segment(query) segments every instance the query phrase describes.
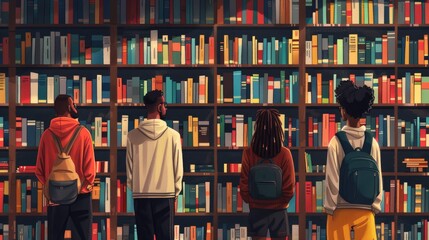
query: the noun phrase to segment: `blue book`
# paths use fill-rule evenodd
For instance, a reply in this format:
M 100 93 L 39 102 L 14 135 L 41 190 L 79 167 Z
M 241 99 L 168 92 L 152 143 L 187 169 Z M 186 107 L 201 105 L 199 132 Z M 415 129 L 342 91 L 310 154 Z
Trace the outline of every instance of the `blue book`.
M 240 71 L 234 71 L 233 74 L 233 103 L 241 103 L 241 80 L 242 72 Z
M 118 123 L 117 128 L 117 137 L 118 141 L 117 142 L 117 147 L 121 147 L 122 145 L 122 127 L 121 123 Z
M 103 103 L 107 103 L 110 102 L 110 76 L 106 75 L 108 76 L 102 76 L 102 101 Z
M 126 192 L 126 203 L 127 207 L 126 211 L 129 213 L 133 213 L 134 211 L 134 204 L 132 194 L 132 190 L 127 187 Z
M 92 102 L 93 104 L 97 103 L 97 90 L 98 86 L 97 81 L 98 80 L 94 79 L 92 81 Z M 87 80 L 88 82 L 88 79 Z
M 181 98 L 181 84 L 182 83 L 178 82 L 176 84 L 176 94 L 175 101 L 176 99 L 175 103 L 182 103 Z
M 27 123 L 27 146 L 32 147 L 37 146 L 36 143 L 36 121 L 34 120 L 29 120 Z
M 36 129 L 35 136 L 36 146 L 38 146 L 40 141 L 40 138 L 43 132 L 43 127 L 44 123 L 41 121 L 36 121 Z
M 92 56 L 91 63 L 94 64 L 103 64 L 103 36 L 101 35 L 91 35 L 91 46 Z
M 103 7 L 103 15 L 104 13 L 103 20 L 104 18 L 104 23 L 106 23 L 110 22 L 110 17 L 111 19 L 110 12 L 110 1 L 112 0 L 104 0 Z M 75 14 L 76 16 L 76 13 Z

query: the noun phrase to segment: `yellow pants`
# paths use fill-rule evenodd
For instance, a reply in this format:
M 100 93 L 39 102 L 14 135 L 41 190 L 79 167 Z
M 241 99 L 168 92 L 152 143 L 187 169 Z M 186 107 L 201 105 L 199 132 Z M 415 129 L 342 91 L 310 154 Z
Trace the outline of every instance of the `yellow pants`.
M 376 236 L 375 219 L 373 214 L 371 210 L 357 209 L 336 209 L 333 215 L 327 215 L 327 239 L 330 240 L 376 240 Z M 352 236 L 352 227 L 354 231 L 354 238 L 350 237 Z

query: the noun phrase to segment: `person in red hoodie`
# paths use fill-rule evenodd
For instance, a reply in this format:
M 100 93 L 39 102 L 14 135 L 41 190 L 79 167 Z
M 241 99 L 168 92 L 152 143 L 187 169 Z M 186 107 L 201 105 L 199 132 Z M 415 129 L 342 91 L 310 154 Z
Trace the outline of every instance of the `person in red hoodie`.
M 95 176 L 95 158 L 91 134 L 86 128 L 82 128 L 71 149 L 69 154 L 73 160 L 78 175 L 82 184 L 80 193 L 74 203 L 65 205 L 61 205 L 49 203 L 48 208 L 48 239 L 53 240 L 64 239 L 64 233 L 67 226 L 67 222 L 70 217 L 74 224 L 78 234 L 81 239 L 90 239 L 91 235 L 92 217 L 92 203 L 91 194 Z M 48 178 L 58 154 L 52 133 L 58 136 L 61 141 L 62 146 L 65 146 L 69 141 L 75 129 L 80 125 L 77 120 L 78 112 L 72 98 L 68 95 L 57 95 L 54 106 L 56 117 L 51 120 L 49 128 L 41 136 L 36 163 L 36 175 L 39 180 L 44 186 Z
M 289 226 L 287 212 L 288 203 L 294 195 L 295 177 L 295 173 L 292 155 L 289 149 L 283 146 L 284 134 L 279 112 L 274 109 L 261 109 L 257 111 L 256 118 L 255 128 L 250 147 L 243 150 L 242 158 L 242 168 L 239 187 L 242 199 L 249 204 L 250 211 L 249 218 L 248 234 L 255 240 L 265 239 L 269 229 L 271 239 L 280 240 L 288 239 L 289 235 Z M 258 200 L 251 197 L 249 191 L 249 173 L 251 168 L 261 159 L 272 159 L 273 163 L 280 167 L 282 171 L 282 194 L 279 198 L 272 200 Z

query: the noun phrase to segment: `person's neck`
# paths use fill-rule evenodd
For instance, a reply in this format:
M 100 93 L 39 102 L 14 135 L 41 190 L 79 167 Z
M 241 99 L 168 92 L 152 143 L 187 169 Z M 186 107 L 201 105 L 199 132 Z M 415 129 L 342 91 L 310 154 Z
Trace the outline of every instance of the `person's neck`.
M 347 121 L 347 125 L 350 127 L 357 128 L 361 127 L 360 121 L 359 121 L 360 119 L 349 118 Z
M 57 117 L 62 117 L 71 118 L 71 115 L 69 114 L 65 114 L 63 115 L 57 115 Z
M 160 119 L 159 113 L 155 112 L 151 112 L 153 113 L 148 113 L 147 118 L 148 119 Z

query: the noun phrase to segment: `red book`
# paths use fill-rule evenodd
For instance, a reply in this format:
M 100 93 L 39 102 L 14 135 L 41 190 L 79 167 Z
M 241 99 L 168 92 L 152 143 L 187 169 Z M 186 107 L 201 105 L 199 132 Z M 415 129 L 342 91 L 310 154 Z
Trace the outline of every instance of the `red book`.
M 247 0 L 247 6 L 246 19 L 247 17 L 246 22 L 246 24 L 251 24 L 255 23 L 253 21 L 253 14 L 254 14 L 253 10 L 254 2 L 256 0 Z
M 237 19 L 236 20 L 237 24 L 242 24 L 243 19 L 242 18 L 242 0 L 236 0 L 236 12 L 237 10 L 236 15 Z
M 411 13 L 410 8 L 410 0 L 405 0 L 404 7 L 404 15 L 405 19 L 404 23 L 406 24 L 410 24 L 411 16 L 410 18 Z
M 257 53 L 257 62 L 258 64 L 262 64 L 263 62 L 263 48 L 259 48 L 259 47 L 258 45 Z M 259 46 L 260 44 L 258 43 Z
M 212 36 L 210 37 L 209 38 L 209 57 L 208 55 L 209 60 L 209 64 L 214 64 L 215 49 L 214 46 L 214 37 Z
M 119 179 L 117 179 L 117 205 L 116 203 L 117 207 L 117 212 L 122 212 L 122 204 L 121 189 L 121 183 Z
M 173 11 L 174 5 L 174 1 L 170 0 L 170 4 L 169 9 L 170 9 L 169 18 L 169 23 L 172 24 L 174 23 L 174 9 Z
M 85 58 L 85 41 L 84 39 L 80 39 L 79 42 L 79 60 L 81 56 L 84 56 Z M 85 62 L 81 63 L 79 61 L 79 64 L 85 64 Z
M 308 120 L 308 147 L 312 147 L 314 146 L 313 133 L 313 117 L 309 117 Z
M 425 126 L 421 127 L 422 126 L 416 126 L 419 128 L 420 134 L 420 140 L 419 138 L 420 143 L 420 147 L 426 147 L 426 128 Z
M 119 78 L 118 76 L 117 81 L 117 103 L 121 103 L 123 102 L 122 91 L 123 91 L 122 86 L 123 86 L 122 83 L 122 78 Z
M 149 18 L 150 22 L 148 23 L 152 24 L 155 24 L 155 12 L 157 8 L 156 7 L 156 0 L 150 0 L 150 16 Z
M 140 22 L 140 6 L 139 8 L 140 3 L 139 5 L 140 0 L 134 0 L 134 11 L 135 9 L 134 13 L 135 17 L 134 15 L 134 22 L 135 24 L 139 24 Z
M 414 4 L 414 24 L 420 24 L 424 23 L 422 21 L 422 2 L 416 1 Z
M 191 37 L 186 37 L 185 40 L 185 64 L 191 64 Z
M 390 99 L 389 103 L 395 103 L 396 101 L 396 79 L 395 75 L 391 75 L 390 77 L 389 86 L 389 90 L 388 95 Z
M 299 205 L 300 201 L 300 197 L 299 182 L 296 182 L 295 193 L 295 197 L 296 195 L 295 199 L 296 203 L 295 201 L 296 212 L 298 213 L 300 208 L 299 209 L 300 203 Z
M 375 138 L 378 143 L 379 141 L 379 118 L 377 115 L 376 120 L 376 125 Z
M 8 37 L 4 37 L 3 40 L 3 64 L 9 64 L 9 39 Z
M 223 1 L 217 1 L 217 23 L 220 24 L 224 24 L 224 6 Z M 185 23 L 183 19 L 186 17 L 183 15 L 181 15 L 182 20 L 182 24 Z M 182 0 L 181 5 L 184 6 L 185 6 L 185 0 Z
M 390 192 L 385 192 L 384 195 L 384 212 L 386 213 L 390 213 Z
M 53 0 L 53 24 L 59 24 L 59 0 Z
M 425 13 L 425 24 L 429 24 L 429 14 Z M 426 0 L 424 4 L 425 4 L 425 10 L 426 12 L 429 8 L 429 0 Z
M 92 64 L 92 52 L 91 48 L 86 48 L 85 51 L 85 64 Z
M 74 11 L 73 4 L 74 6 L 73 0 L 69 0 L 69 3 L 66 10 L 68 13 L 68 19 L 66 20 L 68 24 L 73 24 L 73 16 L 74 12 L 72 11 Z
M 98 240 L 98 223 L 94 222 L 92 224 L 92 240 Z
M 139 55 L 138 53 L 139 59 L 139 64 L 144 64 L 144 47 L 143 38 L 139 38 Z
M 20 91 L 20 93 L 21 99 L 20 99 L 22 104 L 26 103 L 30 103 L 30 76 L 26 75 L 25 76 L 21 76 Z
M 256 12 L 257 16 L 257 24 L 264 24 L 264 1 L 262 1 L 258 0 L 257 8 L 258 8 Z
M 92 103 L 92 81 L 91 79 L 87 79 L 86 86 L 86 103 Z
M 329 140 L 333 138 L 335 136 L 336 130 L 337 126 L 336 128 L 335 115 L 336 114 L 329 114 Z M 329 141 L 328 142 L 329 144 Z
M 123 84 L 122 87 L 122 102 L 125 103 L 127 102 L 127 89 L 125 84 Z
M 20 117 L 16 117 L 16 146 L 18 147 L 22 147 L 22 118 Z
M 181 7 L 180 16 L 180 23 L 182 24 L 186 24 L 186 0 L 180 0 L 180 9 Z M 222 1 L 217 1 L 218 3 L 218 12 L 217 10 L 218 22 L 219 24 L 223 24 L 223 5 Z M 219 22 L 220 19 L 222 19 L 222 22 Z
M 0 213 L 3 213 L 4 210 L 3 209 L 4 197 L 3 199 L 4 193 L 4 182 L 2 181 L 0 181 Z
M 313 212 L 312 193 L 312 182 L 310 181 L 306 181 L 305 184 L 305 209 L 307 213 L 312 212 Z

